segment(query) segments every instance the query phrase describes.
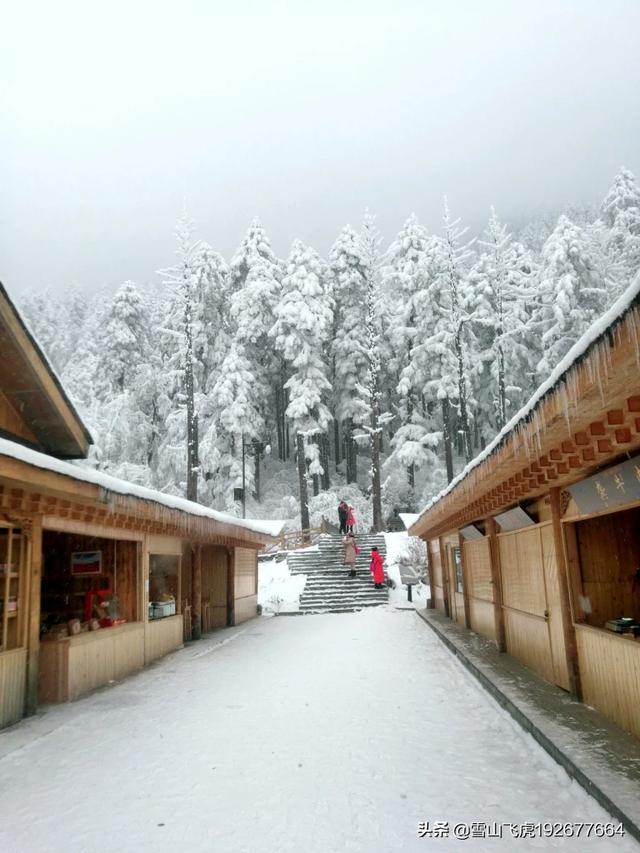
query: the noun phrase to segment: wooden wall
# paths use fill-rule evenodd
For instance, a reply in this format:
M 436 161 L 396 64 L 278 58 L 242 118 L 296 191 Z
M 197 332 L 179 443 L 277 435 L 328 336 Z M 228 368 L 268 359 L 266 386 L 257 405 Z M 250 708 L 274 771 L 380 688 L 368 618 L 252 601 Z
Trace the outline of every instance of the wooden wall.
M 144 663 L 148 664 L 174 650 L 183 647 L 183 615 L 176 615 L 150 621 L 145 623 L 144 648 Z
M 90 691 L 141 669 L 145 663 L 144 647 L 145 639 L 144 624 L 132 623 L 82 634 L 56 641 L 46 641 L 41 644 L 40 655 L 39 699 L 40 703 L 61 702 L 75 699 Z
M 633 589 L 633 578 L 640 561 L 640 506 L 633 509 L 576 522 L 576 531 L 582 580 L 582 594 L 589 601 L 591 612 L 585 612 L 585 619 L 588 624 L 602 628 L 607 620 L 621 616 L 640 616 L 640 585 Z
M 498 535 L 500 555 L 501 581 L 507 651 L 547 680 L 569 690 L 569 682 L 562 626 L 555 551 L 551 524 L 547 523 Z
M 580 664 L 581 683 L 584 701 L 604 714 L 620 726 L 634 735 L 640 738 L 640 641 L 628 639 L 606 631 L 585 625 L 576 625 L 576 634 Z
M 202 550 L 202 629 L 204 633 L 227 625 L 227 573 L 228 555 L 226 547 L 210 546 L 204 546 Z
M 494 593 L 491 572 L 491 562 L 490 541 L 488 537 L 479 540 L 466 541 L 463 546 L 463 556 L 468 596 L 470 623 L 473 630 L 489 639 L 496 640 L 497 635 L 495 622 L 494 605 Z
M 438 539 L 428 540 L 429 579 L 430 577 L 430 594 L 434 604 L 435 608 L 445 613 L 445 596 L 440 543 Z
M 256 616 L 257 610 L 257 551 L 245 548 L 234 548 L 234 622 L 238 624 Z
M 20 648 L 0 653 L 0 728 L 13 724 L 22 718 L 24 712 L 26 680 L 26 664 L 27 652 L 25 648 Z

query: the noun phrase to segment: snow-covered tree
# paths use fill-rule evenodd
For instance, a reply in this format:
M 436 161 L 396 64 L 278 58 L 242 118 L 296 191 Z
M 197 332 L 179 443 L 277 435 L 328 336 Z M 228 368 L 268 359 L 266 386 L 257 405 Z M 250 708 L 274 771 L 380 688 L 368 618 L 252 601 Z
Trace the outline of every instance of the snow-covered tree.
M 346 459 L 346 482 L 355 482 L 357 478 L 357 446 L 353 436 L 355 427 L 367 417 L 367 407 L 361 389 L 365 386 L 367 370 L 366 294 L 367 271 L 361 237 L 351 226 L 345 226 L 331 251 L 330 260 L 335 306 L 334 336 L 332 350 L 336 416 L 343 425 L 343 435 Z
M 616 177 L 601 206 L 601 214 L 607 230 L 604 236 L 604 246 L 610 265 L 610 273 L 614 284 L 610 301 L 622 293 L 640 270 L 640 189 L 633 174 L 624 167 Z
M 314 493 L 318 494 L 318 481 L 324 470 L 321 462 L 319 437 L 327 432 L 331 417 L 326 401 L 331 388 L 324 359 L 325 346 L 332 329 L 333 314 L 331 302 L 326 290 L 324 266 L 316 252 L 295 240 L 286 263 L 286 270 L 282 283 L 282 295 L 274 310 L 275 322 L 270 331 L 277 350 L 288 365 L 289 377 L 285 384 L 289 401 L 286 411 L 287 418 L 291 421 L 296 438 L 302 529 L 308 529 L 309 523 L 306 472 L 308 461 L 310 474 L 314 477 Z
M 581 229 L 563 215 L 559 219 L 555 229 L 543 247 L 538 280 L 540 303 L 536 316 L 538 332 L 541 336 L 543 354 L 538 364 L 537 369 L 541 380 L 547 377 L 573 344 L 604 310 L 607 302 L 607 288 L 598 269 L 598 259 L 594 257 L 592 244 Z
M 530 367 L 532 348 L 535 342 L 526 335 L 530 316 L 527 311 L 532 265 L 529 255 L 519 243 L 515 242 L 492 208 L 484 239 L 478 242 L 483 252 L 469 275 L 471 289 L 469 310 L 479 346 L 479 356 L 486 370 L 479 378 L 478 398 L 482 402 L 490 423 L 498 432 L 522 403 L 523 391 L 528 390 L 527 373 Z
M 414 489 L 416 464 L 411 458 L 411 454 L 400 450 L 405 438 L 415 442 L 417 423 L 420 419 L 419 406 L 420 389 L 407 381 L 399 383 L 402 372 L 411 361 L 417 325 L 417 299 L 424 285 L 423 274 L 426 267 L 426 256 L 431 246 L 427 230 L 420 224 L 413 213 L 408 219 L 387 252 L 385 267 L 383 271 L 388 315 L 392 318 L 388 333 L 393 355 L 394 383 L 399 394 L 397 405 L 397 415 L 399 421 L 394 437 L 395 460 L 408 459 L 407 472 L 409 488 Z
M 467 462 L 472 459 L 471 416 L 470 375 L 472 371 L 470 344 L 472 333 L 467 312 L 470 294 L 467 275 L 469 262 L 472 256 L 470 249 L 471 243 L 462 241 L 468 229 L 460 226 L 460 218 L 452 220 L 446 197 L 444 201 L 443 230 L 443 237 L 437 244 L 437 274 L 447 292 L 451 323 L 452 343 L 456 367 L 455 380 L 456 392 L 455 396 L 458 412 L 458 429 L 460 442 L 464 456 Z M 445 426 L 445 441 L 447 436 Z
M 176 265 L 161 272 L 164 282 L 171 290 L 173 296 L 170 321 L 165 328 L 170 340 L 174 342 L 168 362 L 174 385 L 173 396 L 178 407 L 186 409 L 186 495 L 189 500 L 198 501 L 199 453 L 198 413 L 196 405 L 194 338 L 194 313 L 196 309 L 196 278 L 195 257 L 199 245 L 193 241 L 194 224 L 185 210 L 176 228 L 177 247 L 176 252 L 178 260 Z

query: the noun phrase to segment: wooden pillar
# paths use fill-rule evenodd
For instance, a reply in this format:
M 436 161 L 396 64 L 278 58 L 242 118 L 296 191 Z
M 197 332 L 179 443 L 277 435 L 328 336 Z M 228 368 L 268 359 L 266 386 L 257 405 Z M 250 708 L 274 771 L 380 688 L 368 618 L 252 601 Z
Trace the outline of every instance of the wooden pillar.
M 227 626 L 231 626 L 235 625 L 235 550 L 232 546 L 227 549 Z
M 449 588 L 449 564 L 446 547 L 443 543 L 443 539 L 439 537 L 440 556 L 443 587 L 443 594 L 445 615 L 450 618 L 452 618 L 452 611 L 450 603 Z
M 501 576 L 499 542 L 497 536 L 497 526 L 494 518 L 492 517 L 487 519 L 486 526 L 490 541 L 490 552 L 491 574 L 493 591 L 494 613 L 494 619 L 496 635 L 496 642 L 499 652 L 506 652 L 506 637 L 505 632 Z
M 191 563 L 191 600 L 192 609 L 191 613 L 192 621 L 192 640 L 201 640 L 202 633 L 202 545 L 198 544 L 192 548 Z
M 42 517 L 36 516 L 32 520 L 28 544 L 28 559 L 27 563 L 29 599 L 27 637 L 27 666 L 25 700 L 25 715 L 32 715 L 37 711 L 38 699 L 40 618 L 42 563 Z
M 558 582 L 560 598 L 559 604 L 561 613 L 565 649 L 569 678 L 569 686 L 572 693 L 581 699 L 581 688 L 577 644 L 571 608 L 569 589 L 569 574 L 561 520 L 560 491 L 559 487 L 551 487 L 550 492 L 550 500 L 554 541 L 558 571 Z
M 469 603 L 468 582 L 468 577 L 469 577 L 464 555 L 464 544 L 465 540 L 460 532 L 458 537 L 463 580 L 463 593 L 465 617 L 465 625 L 467 629 L 471 629 L 470 607 Z
M 430 596 L 427 602 L 427 609 L 435 609 L 436 602 L 435 595 L 434 566 L 433 551 L 431 545 L 431 540 L 426 540 L 427 551 L 428 573 L 429 578 Z

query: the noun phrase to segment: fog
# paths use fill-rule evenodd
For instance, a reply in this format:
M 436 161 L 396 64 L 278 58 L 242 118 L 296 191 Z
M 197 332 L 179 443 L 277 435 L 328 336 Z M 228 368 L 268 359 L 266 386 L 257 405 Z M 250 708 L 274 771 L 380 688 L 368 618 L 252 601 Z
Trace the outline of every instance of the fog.
M 570 202 L 599 202 L 621 165 L 640 173 L 640 5 L 637 1 L 467 2 L 344 0 L 273 2 L 192 2 L 26 3 L 3 8 L 0 105 L 1 114 L 0 278 L 11 292 L 76 284 L 87 288 L 159 281 L 154 271 L 172 262 L 174 226 L 185 202 L 201 236 L 229 258 L 253 216 L 260 216 L 278 253 L 284 256 L 296 236 L 326 254 L 344 223 L 359 224 L 366 205 L 376 213 L 383 236 L 390 241 L 412 211 L 432 230 L 439 228 L 443 194 L 474 231 L 482 228 L 491 204 L 511 223 Z

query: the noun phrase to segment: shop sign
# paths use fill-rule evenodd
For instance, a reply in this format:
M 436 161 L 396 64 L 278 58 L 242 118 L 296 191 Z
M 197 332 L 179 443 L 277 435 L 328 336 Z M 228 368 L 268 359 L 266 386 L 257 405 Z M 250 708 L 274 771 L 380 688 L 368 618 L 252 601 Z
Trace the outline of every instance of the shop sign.
M 102 551 L 93 551 L 75 552 L 71 554 L 71 574 L 75 576 L 80 575 L 96 575 L 101 573 L 101 559 Z
M 607 469 L 584 480 L 567 487 L 567 491 L 572 495 L 580 512 L 584 514 L 595 512 L 605 509 L 612 509 L 636 501 L 640 501 L 640 456 Z

